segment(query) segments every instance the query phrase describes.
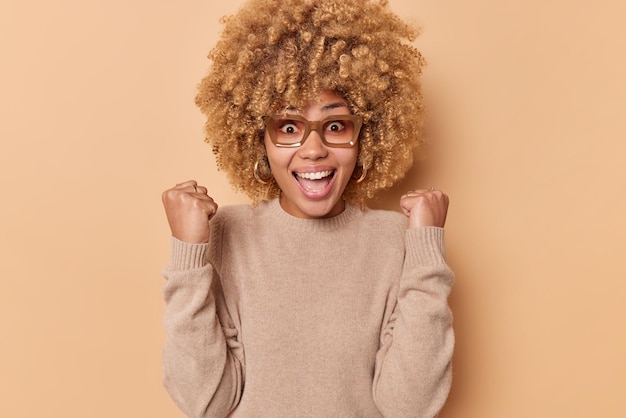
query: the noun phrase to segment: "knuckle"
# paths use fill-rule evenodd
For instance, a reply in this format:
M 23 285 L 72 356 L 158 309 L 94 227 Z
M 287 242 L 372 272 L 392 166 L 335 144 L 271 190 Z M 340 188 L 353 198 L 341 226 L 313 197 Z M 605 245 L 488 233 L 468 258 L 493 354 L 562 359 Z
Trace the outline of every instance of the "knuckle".
M 163 202 L 168 202 L 172 200 L 176 192 L 174 190 L 170 189 L 169 189 L 165 191 L 164 191 L 161 196 Z

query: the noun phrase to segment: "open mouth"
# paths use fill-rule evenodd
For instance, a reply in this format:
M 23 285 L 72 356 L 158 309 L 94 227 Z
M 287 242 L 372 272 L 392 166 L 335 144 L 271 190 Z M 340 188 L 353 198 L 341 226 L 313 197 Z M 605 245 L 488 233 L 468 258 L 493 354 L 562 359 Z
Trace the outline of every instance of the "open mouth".
M 319 193 L 325 190 L 332 181 L 335 174 L 335 170 L 323 170 L 325 171 L 311 172 L 293 172 L 294 177 L 301 187 L 304 190 L 311 193 Z

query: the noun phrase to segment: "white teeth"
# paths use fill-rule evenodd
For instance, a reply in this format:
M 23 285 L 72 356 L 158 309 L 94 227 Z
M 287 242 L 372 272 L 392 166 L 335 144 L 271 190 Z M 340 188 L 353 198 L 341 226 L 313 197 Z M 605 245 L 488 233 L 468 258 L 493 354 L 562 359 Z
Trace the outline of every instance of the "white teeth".
M 329 170 L 325 171 L 315 172 L 297 173 L 296 174 L 300 177 L 305 179 L 314 180 L 318 180 L 328 176 L 333 172 Z

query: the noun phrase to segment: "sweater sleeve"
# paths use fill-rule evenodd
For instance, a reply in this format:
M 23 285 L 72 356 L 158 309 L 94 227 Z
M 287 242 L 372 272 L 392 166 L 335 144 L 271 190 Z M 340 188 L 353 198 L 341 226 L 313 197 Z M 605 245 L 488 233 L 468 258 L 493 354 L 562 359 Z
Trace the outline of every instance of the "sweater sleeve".
M 243 385 L 243 358 L 241 345 L 237 340 L 237 332 L 226 309 L 219 277 L 211 264 L 207 262 L 208 245 L 198 244 L 186 244 L 172 237 L 172 258 L 169 266 L 164 270 L 163 274 L 167 281 L 164 287 L 164 296 L 166 304 L 164 323 L 167 337 L 163 353 L 164 386 L 178 407 L 190 417 L 224 417 L 239 403 Z
M 452 327 L 452 317 L 447 300 L 454 278 L 444 259 L 443 228 L 426 227 L 406 230 L 406 253 L 402 274 L 398 285 L 396 302 L 391 315 L 381 334 L 380 348 L 377 354 L 374 380 L 373 395 L 378 408 L 385 417 L 433 417 L 437 415 L 447 398 L 451 383 L 451 362 L 454 344 L 454 335 Z

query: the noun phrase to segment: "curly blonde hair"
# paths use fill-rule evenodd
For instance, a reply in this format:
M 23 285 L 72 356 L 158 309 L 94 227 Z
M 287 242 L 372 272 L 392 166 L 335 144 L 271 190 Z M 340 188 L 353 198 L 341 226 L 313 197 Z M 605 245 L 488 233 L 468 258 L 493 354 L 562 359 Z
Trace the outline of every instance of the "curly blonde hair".
M 321 91 L 330 90 L 346 99 L 353 114 L 362 116 L 364 122 L 358 141 L 359 147 L 356 170 L 365 169 L 368 173 L 362 182 L 351 181 L 344 192 L 346 201 L 362 205 L 378 191 L 389 187 L 403 177 L 412 164 L 414 150 L 421 145 L 421 130 L 424 118 L 420 80 L 421 71 L 424 61 L 419 51 L 410 44 L 420 32 L 389 11 L 387 0 L 249 0 L 236 14 L 222 19 L 224 26 L 220 40 L 207 56 L 213 61 L 209 73 L 200 82 L 195 102 L 206 116 L 206 141 L 212 145 L 219 169 L 226 172 L 231 183 L 236 189 L 245 192 L 255 203 L 262 199 L 277 197 L 281 193 L 276 183 L 260 184 L 253 175 L 255 163 L 265 156 L 263 117 L 277 112 L 286 102 L 301 109 L 307 101 L 315 100 Z

